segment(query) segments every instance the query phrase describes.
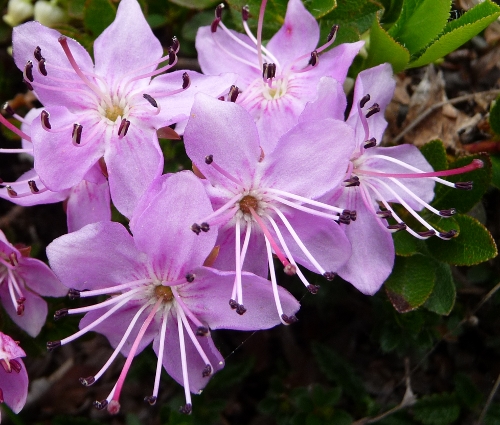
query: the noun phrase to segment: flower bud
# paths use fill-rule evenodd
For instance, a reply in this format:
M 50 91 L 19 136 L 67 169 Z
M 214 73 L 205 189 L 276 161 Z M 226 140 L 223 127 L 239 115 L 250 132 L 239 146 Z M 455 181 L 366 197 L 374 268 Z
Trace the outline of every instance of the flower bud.
M 3 16 L 3 20 L 9 25 L 13 27 L 18 25 L 27 19 L 33 16 L 33 6 L 30 0 L 9 0 L 8 5 L 7 14 Z
M 34 19 L 38 21 L 43 25 L 50 27 L 55 27 L 66 22 L 68 18 L 67 14 L 63 9 L 58 6 L 56 2 L 52 1 L 39 0 L 35 3 L 34 10 Z

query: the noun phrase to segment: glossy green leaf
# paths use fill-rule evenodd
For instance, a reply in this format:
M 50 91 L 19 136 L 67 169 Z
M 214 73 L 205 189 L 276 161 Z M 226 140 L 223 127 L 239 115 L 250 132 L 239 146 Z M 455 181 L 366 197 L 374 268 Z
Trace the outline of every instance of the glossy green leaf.
M 452 423 L 459 418 L 460 412 L 460 407 L 454 395 L 445 393 L 422 397 L 413 407 L 414 417 L 422 423 L 426 425 L 447 425 Z
M 221 3 L 217 0 L 170 0 L 171 2 L 183 7 L 185 7 L 189 9 L 195 9 L 200 10 L 214 6 L 219 3 Z
M 500 101 L 500 96 L 499 96 L 492 105 L 490 109 L 489 119 L 489 123 L 491 128 L 497 136 L 500 136 L 500 104 L 499 99 Z
M 394 268 L 391 274 L 384 284 L 385 290 L 391 302 L 396 310 L 401 313 L 412 311 L 422 305 L 428 298 L 433 290 L 435 278 L 435 272 L 432 266 L 430 267 L 428 258 L 418 254 L 410 257 L 396 257 Z
M 396 255 L 406 257 L 411 256 L 419 252 L 418 246 L 421 242 L 406 231 L 400 231 L 392 234 L 393 238 L 395 247 Z
M 365 68 L 372 67 L 387 62 L 391 64 L 395 73 L 402 71 L 406 66 L 410 59 L 410 54 L 408 50 L 390 36 L 385 29 L 383 29 L 377 19 L 375 19 L 371 28 L 370 37 L 370 45 L 368 57 L 366 61 Z
M 381 0 L 384 10 L 382 17 L 379 21 L 384 25 L 393 24 L 398 18 L 401 12 L 403 4 L 403 0 Z
M 104 31 L 114 20 L 116 13 L 116 9 L 110 0 L 87 0 L 85 4 L 84 26 L 96 37 Z
M 458 182 L 473 181 L 473 190 L 462 190 L 453 188 L 440 184 L 436 184 L 435 191 L 435 196 L 432 205 L 439 210 L 444 209 L 454 208 L 460 213 L 466 213 L 472 209 L 477 202 L 479 202 L 491 183 L 491 163 L 488 154 L 479 154 L 459 158 L 449 166 L 450 169 L 463 167 L 469 164 L 475 159 L 480 159 L 483 163 L 483 168 L 478 169 L 470 172 L 450 176 L 445 179 L 454 183 Z
M 429 310 L 441 315 L 448 315 L 451 311 L 454 305 L 456 297 L 456 291 L 455 284 L 452 277 L 450 266 L 446 264 L 437 262 L 431 266 L 435 267 L 435 281 L 432 293 L 425 303 L 425 307 Z
M 500 155 L 491 155 L 490 158 L 492 169 L 492 177 L 491 184 L 496 187 L 500 189 Z
M 389 34 L 396 40 L 404 46 L 413 54 L 423 48 L 442 32 L 448 20 L 451 6 L 451 0 L 404 0 L 399 18 L 389 30 Z
M 409 68 L 423 66 L 443 57 L 459 47 L 483 30 L 500 16 L 500 7 L 489 0 L 485 1 L 477 5 L 459 18 L 451 21 L 446 25 L 442 34 L 427 48 L 423 52 L 419 57 L 411 62 L 408 66 Z
M 423 155 L 433 168 L 436 171 L 446 170 L 448 167 L 448 163 L 445 146 L 441 140 L 432 140 L 422 146 L 420 150 Z
M 427 240 L 427 247 L 435 259 L 455 265 L 464 265 L 468 266 L 478 264 L 493 258 L 497 255 L 497 248 L 492 236 L 484 226 L 475 219 L 466 215 L 458 214 L 454 217 L 460 228 L 458 236 L 452 239 L 447 241 L 434 237 Z

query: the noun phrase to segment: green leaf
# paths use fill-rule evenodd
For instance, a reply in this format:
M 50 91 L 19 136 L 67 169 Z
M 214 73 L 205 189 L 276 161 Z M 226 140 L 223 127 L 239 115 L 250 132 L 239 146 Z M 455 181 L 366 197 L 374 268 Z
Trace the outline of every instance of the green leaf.
M 490 109 L 489 120 L 490 126 L 491 128 L 497 136 L 500 136 L 500 104 L 499 99 L 500 101 L 500 95 L 494 102 L 491 107 Z
M 456 291 L 455 284 L 452 277 L 450 266 L 446 264 L 435 262 L 435 277 L 434 288 L 432 293 L 425 303 L 425 307 L 429 310 L 441 315 L 448 315 L 451 311 L 454 305 L 456 297 Z
M 439 210 L 444 209 L 454 208 L 460 213 L 466 213 L 470 211 L 478 201 L 479 202 L 490 185 L 492 176 L 491 163 L 488 154 L 478 154 L 462 157 L 450 164 L 450 169 L 463 167 L 471 163 L 473 159 L 480 159 L 483 163 L 483 167 L 470 172 L 450 176 L 445 179 L 454 183 L 458 182 L 473 181 L 473 190 L 462 190 L 453 188 L 440 184 L 436 184 L 435 197 L 431 205 Z
M 473 410 L 482 402 L 483 398 L 482 394 L 467 375 L 463 373 L 458 373 L 455 378 L 455 391 L 459 402 L 464 406 L 472 410 Z
M 337 7 L 337 3 L 336 0 L 304 0 L 304 5 L 316 19 L 322 18 Z
M 116 14 L 116 10 L 110 0 L 87 0 L 85 4 L 84 26 L 96 37 L 104 31 L 113 21 Z
M 448 21 L 451 4 L 451 0 L 405 0 L 399 18 L 389 31 L 390 35 L 409 50 L 413 54 L 425 47 L 429 43 L 442 31 Z
M 414 417 L 425 425 L 446 425 L 450 424 L 459 418 L 460 412 L 460 408 L 454 395 L 443 393 L 422 397 L 413 407 Z
M 468 11 L 458 19 L 450 21 L 445 27 L 443 33 L 428 47 L 423 52 L 417 59 L 409 63 L 408 68 L 423 66 L 443 57 L 456 49 L 483 30 L 500 16 L 500 7 L 489 0 L 486 0 Z
M 381 26 L 377 18 L 375 19 L 371 28 L 370 37 L 370 45 L 368 57 L 366 61 L 365 68 L 372 67 L 387 62 L 391 63 L 394 72 L 396 73 L 402 71 L 408 63 L 410 59 L 410 54 L 408 50 L 390 36 Z
M 491 184 L 496 187 L 500 189 L 500 155 L 491 155 L 490 158 L 492 169 L 492 179 Z
M 405 231 L 401 231 L 392 234 L 394 242 L 395 247 L 396 255 L 406 257 L 414 255 L 419 252 L 419 245 L 421 245 L 421 241 L 414 237 L 409 233 Z
M 380 21 L 381 23 L 385 25 L 389 24 L 393 24 L 398 18 L 401 12 L 403 4 L 403 0 L 380 0 L 384 8 L 384 12 Z
M 423 155 L 433 168 L 435 171 L 439 171 L 448 169 L 448 162 L 445 148 L 443 142 L 437 139 L 429 142 L 423 145 L 420 150 Z
M 394 307 L 399 313 L 403 313 L 411 311 L 422 305 L 430 295 L 434 287 L 435 273 L 433 268 L 429 266 L 429 258 L 419 254 L 409 257 L 396 257 L 394 269 L 384 285 L 387 294 Z
M 431 238 L 426 241 L 429 251 L 435 259 L 455 265 L 464 265 L 469 266 L 481 263 L 495 257 L 498 253 L 497 248 L 492 236 L 486 228 L 477 220 L 469 216 L 461 214 L 457 214 L 454 218 L 460 227 L 460 231 L 458 236 L 448 241 L 442 240 L 436 237 Z

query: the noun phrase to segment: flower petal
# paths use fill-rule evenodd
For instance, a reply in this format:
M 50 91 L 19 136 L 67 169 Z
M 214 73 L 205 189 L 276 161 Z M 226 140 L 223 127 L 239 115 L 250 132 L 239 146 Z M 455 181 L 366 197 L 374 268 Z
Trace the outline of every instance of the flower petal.
M 184 139 L 187 154 L 202 173 L 212 182 L 220 182 L 223 186 L 235 187 L 235 183 L 222 176 L 214 167 L 205 163 L 205 158 L 209 155 L 213 155 L 213 160 L 228 173 L 243 183 L 251 183 L 255 168 L 261 154 L 257 129 L 251 116 L 240 106 L 230 102 L 223 102 L 203 94 L 197 94 L 193 106 L 190 118 L 185 130 Z
M 318 85 L 317 92 L 317 98 L 307 104 L 299 118 L 299 122 L 322 120 L 328 118 L 344 121 L 344 114 L 347 104 L 347 100 L 341 83 L 334 79 L 327 77 L 322 77 Z
M 5 404 L 15 413 L 18 414 L 25 405 L 28 391 L 28 384 L 29 382 L 25 365 L 21 359 L 17 358 L 16 361 L 20 363 L 21 369 L 19 373 L 14 372 L 8 373 L 3 368 L 0 368 L 0 381 Z
M 132 228 L 136 245 L 139 250 L 147 254 L 158 277 L 167 280 L 174 280 L 183 277 L 195 267 L 200 266 L 213 249 L 217 234 L 216 228 L 198 235 L 191 230 L 191 225 L 201 218 L 209 215 L 213 210 L 201 182 L 192 172 L 184 172 L 162 176 L 160 180 L 162 188 L 154 198 L 147 205 L 141 204 L 141 210 L 137 209 Z
M 62 297 L 67 294 L 68 290 L 59 280 L 46 264 L 39 260 L 34 258 L 21 257 L 19 260 L 19 264 L 17 271 L 24 280 L 25 282 L 25 286 L 39 295 L 53 297 Z
M 111 198 L 116 208 L 126 217 L 130 218 L 140 198 L 155 178 L 161 175 L 163 168 L 163 155 L 159 145 L 156 133 L 153 129 L 144 129 L 132 124 L 124 138 L 113 137 L 109 147 L 106 151 L 104 157 L 108 173 Z
M 47 248 L 47 254 L 51 267 L 67 288 L 74 288 L 79 290 L 96 289 L 123 284 L 134 280 L 143 278 L 147 274 L 143 268 L 142 255 L 137 251 L 132 237 L 122 224 L 114 222 L 101 222 L 88 225 L 76 232 L 61 236 L 52 242 Z
M 235 278 L 235 272 L 223 272 L 208 268 L 199 268 L 195 272 L 196 277 L 193 283 L 186 284 L 178 287 L 178 291 L 183 301 L 195 316 L 212 329 L 254 330 L 271 328 L 281 323 L 274 302 L 271 282 L 266 279 L 256 276 L 250 273 L 242 273 L 243 303 L 247 311 L 242 315 L 237 314 L 228 304 L 232 291 Z M 285 288 L 277 287 L 284 313 L 289 316 L 295 315 L 301 305 Z
M 163 50 L 159 41 L 154 35 L 142 12 L 139 3 L 135 0 L 122 0 L 119 4 L 116 17 L 112 24 L 94 41 L 94 54 L 97 74 L 105 77 L 110 87 L 115 87 L 128 73 L 130 77 L 149 73 L 157 68 L 158 61 L 163 55 Z M 146 86 L 151 79 L 146 78 L 135 82 L 134 86 Z
M 281 65 L 290 64 L 297 58 L 305 54 L 311 53 L 316 48 L 319 38 L 319 26 L 315 19 L 307 10 L 304 6 L 301 0 L 289 0 L 283 25 L 280 29 L 271 39 L 266 46 L 276 57 L 280 62 Z
M 180 343 L 184 344 L 186 351 L 186 359 L 190 391 L 193 393 L 199 393 L 205 386 L 208 382 L 210 377 L 203 377 L 203 372 L 206 366 L 205 362 L 201 357 L 186 331 L 184 329 L 184 340 L 180 341 L 177 322 L 178 318 L 173 315 L 171 310 L 168 316 L 167 321 L 166 331 L 164 335 L 158 335 L 153 342 L 153 349 L 158 356 L 160 337 L 165 339 L 164 353 L 162 362 L 165 369 L 170 376 L 181 385 L 184 385 L 181 362 Z M 216 348 L 210 336 L 195 336 L 198 342 L 211 363 L 214 373 L 224 367 L 224 359 Z M 190 323 L 191 328 L 196 334 L 196 326 Z

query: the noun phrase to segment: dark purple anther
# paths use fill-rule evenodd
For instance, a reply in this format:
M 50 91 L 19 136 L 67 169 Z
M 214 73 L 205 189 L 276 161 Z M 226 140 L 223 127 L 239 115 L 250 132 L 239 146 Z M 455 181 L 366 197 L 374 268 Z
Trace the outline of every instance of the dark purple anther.
M 351 221 L 356 221 L 357 217 L 357 213 L 356 210 L 351 210 L 349 216 L 350 214 Z
M 212 373 L 212 368 L 208 363 L 203 370 L 202 375 L 202 377 L 207 377 L 211 375 Z
M 244 304 L 238 304 L 238 307 L 237 305 L 236 310 L 237 314 L 242 315 L 248 310 L 242 305 Z
M 388 225 L 387 228 L 388 229 L 392 231 L 397 232 L 402 230 L 406 230 L 407 226 L 405 223 L 402 222 L 394 225 Z
M 24 304 L 21 304 L 17 306 L 17 308 L 16 312 L 18 316 L 22 316 L 24 313 L 25 308 Z
M 241 15 L 242 13 L 242 19 L 244 22 L 248 21 L 250 14 L 249 10 L 249 6 L 247 5 L 246 5 L 242 7 Z
M 50 341 L 46 343 L 46 346 L 48 351 L 52 351 L 56 348 L 60 347 L 61 345 L 61 341 Z
M 238 307 L 238 303 L 233 299 L 230 299 L 229 302 L 230 307 L 234 310 L 235 309 Z
M 48 112 L 44 110 L 43 109 L 40 116 L 41 118 L 41 122 L 42 126 L 45 130 L 49 130 L 51 129 L 51 125 L 49 120 L 49 116 L 50 116 Z
M 439 235 L 442 239 L 451 239 L 456 236 L 458 232 L 455 230 L 453 229 L 447 232 L 440 232 Z
M 25 68 L 25 75 L 29 82 L 33 82 L 34 81 L 33 74 L 33 65 L 32 61 L 27 61 Z
M 28 183 L 30 190 L 33 193 L 31 194 L 35 194 L 39 193 L 39 190 L 34 180 L 29 180 Z
M 455 183 L 455 188 L 463 190 L 472 190 L 473 186 L 473 182 L 471 181 L 467 181 L 469 182 L 459 182 Z
M 76 289 L 71 288 L 68 293 L 68 297 L 72 300 L 79 299 L 80 297 L 80 291 Z
M 343 214 L 341 214 L 339 215 L 338 222 L 346 225 L 349 225 L 351 221 L 351 219 L 350 215 L 341 213 Z
M 122 119 L 122 120 L 119 127 L 118 134 L 119 137 L 124 137 L 127 133 L 128 129 L 130 125 L 130 121 L 126 119 Z
M 192 413 L 192 404 L 191 406 L 190 402 L 179 408 L 179 412 L 184 414 L 189 415 Z
M 186 89 L 190 86 L 191 82 L 190 78 L 187 72 L 184 72 L 182 76 L 183 83 L 182 84 L 182 89 Z
M 158 108 L 158 105 L 155 99 L 151 96 L 147 94 L 143 94 L 143 96 L 153 107 Z
M 94 376 L 90 376 L 86 378 L 79 378 L 79 382 L 84 386 L 91 386 L 94 382 L 95 384 L 95 378 Z
M 157 398 L 156 396 L 146 396 L 144 399 L 144 401 L 148 403 L 152 406 L 156 404 Z
M 41 49 L 40 46 L 37 46 L 34 51 L 34 56 L 37 61 L 39 61 L 43 59 L 43 57 L 41 53 Z
M 105 399 L 101 401 L 95 401 L 93 402 L 93 406 L 98 410 L 102 410 L 106 408 L 108 404 L 108 401 Z
M 54 320 L 58 320 L 68 315 L 68 309 L 66 308 L 58 310 L 54 313 Z
M 392 215 L 391 211 L 387 210 L 379 210 L 381 211 L 377 211 L 376 213 L 379 218 L 384 218 L 386 219 L 392 217 Z
M 81 139 L 83 128 L 83 126 L 79 124 L 76 123 L 73 125 L 72 138 L 73 143 L 78 145 L 81 143 Z
M 6 186 L 6 187 L 8 195 L 11 197 L 17 197 L 18 195 L 16 191 L 9 185 Z
M 21 371 L 22 367 L 20 363 L 16 360 L 10 360 L 10 364 L 12 369 L 15 373 L 19 373 Z
M 311 51 L 311 56 L 309 61 L 309 65 L 313 66 L 313 67 L 317 65 L 319 62 L 319 56 L 316 50 L 312 52 Z
M 376 103 L 374 103 L 368 110 L 368 111 L 365 116 L 368 118 L 379 112 L 380 112 L 380 106 Z
M 180 47 L 180 43 L 176 36 L 172 37 L 172 45 L 169 47 L 176 52 L 178 52 Z
M 187 282 L 192 283 L 195 279 L 195 275 L 191 273 L 187 273 L 185 277 Z
M 222 11 L 224 7 L 224 5 L 225 4 L 221 3 L 216 7 L 215 12 L 215 17 L 220 20 L 222 17 Z
M 445 210 L 441 210 L 439 211 L 439 215 L 443 217 L 450 217 L 456 214 L 456 209 L 454 208 L 450 208 L 452 209 Z
M 365 94 L 367 95 L 363 96 L 359 103 L 361 108 L 363 108 L 365 105 L 370 99 L 370 95 L 369 94 Z
M 371 138 L 371 139 L 365 141 L 364 144 L 364 148 L 366 149 L 374 147 L 377 145 L 376 139 L 375 138 Z
M 192 226 L 191 224 L 191 230 L 198 235 L 199 235 L 201 231 L 201 227 L 196 223 L 195 222 Z
M 355 187 L 360 185 L 360 182 L 358 177 L 356 176 L 354 176 L 346 180 L 344 180 L 345 186 L 346 187 Z
M 32 91 L 33 90 L 33 86 L 30 83 L 30 82 L 25 79 L 23 79 L 23 81 L 27 87 L 28 89 Z
M 427 230 L 429 231 L 417 232 L 420 236 L 427 238 L 428 237 L 434 236 L 437 233 L 433 230 Z
M 8 118 L 12 117 L 15 113 L 14 109 L 12 108 L 8 102 L 5 102 L 2 107 L 2 114 L 7 118 Z
M 47 76 L 47 72 L 45 64 L 46 61 L 45 58 L 42 58 L 38 63 L 38 67 L 39 71 L 43 76 Z
M 205 162 L 208 166 L 209 165 L 213 162 L 213 156 L 212 154 L 205 156 Z
M 168 61 L 168 65 L 172 65 L 175 61 L 177 56 L 176 57 L 176 52 L 171 48 L 169 48 L 168 55 L 169 59 Z
M 307 289 L 310 293 L 314 295 L 317 294 L 320 288 L 320 286 L 318 285 L 313 285 L 309 284 L 307 287 Z
M 322 275 L 329 281 L 331 281 L 335 278 L 336 274 L 333 272 L 326 272 Z
M 199 326 L 196 331 L 196 335 L 199 336 L 207 336 L 209 334 L 209 330 L 208 328 L 203 326 Z
M 239 94 L 239 89 L 237 86 L 233 85 L 230 88 L 228 96 L 228 101 L 235 103 Z
M 337 24 L 333 25 L 330 32 L 327 37 L 327 42 L 330 42 L 336 35 L 338 31 L 339 27 L 339 25 L 335 25 Z
M 297 322 L 298 320 L 296 316 L 294 315 L 289 316 L 285 314 L 283 314 L 282 313 L 281 318 L 287 325 L 290 325 Z

